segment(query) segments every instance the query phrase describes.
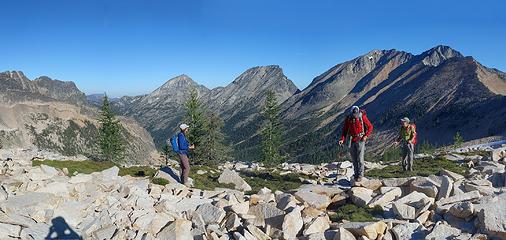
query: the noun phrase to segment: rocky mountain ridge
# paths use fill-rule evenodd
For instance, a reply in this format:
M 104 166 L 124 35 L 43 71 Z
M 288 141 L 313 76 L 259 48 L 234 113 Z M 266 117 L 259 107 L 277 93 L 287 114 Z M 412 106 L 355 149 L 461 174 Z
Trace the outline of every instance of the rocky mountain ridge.
M 29 80 L 21 71 L 10 71 L 0 73 L 0 121 L 0 141 L 4 148 L 36 148 L 55 151 L 68 156 L 79 156 L 93 159 L 98 157 L 98 134 L 99 124 L 97 120 L 99 115 L 99 109 L 87 103 L 85 94 L 80 91 L 73 82 L 65 82 L 51 79 L 47 77 L 40 77 L 34 80 Z M 151 136 L 134 121 L 125 117 L 120 117 L 123 127 L 122 135 L 127 139 L 127 148 L 125 165 L 155 162 L 158 158 Z

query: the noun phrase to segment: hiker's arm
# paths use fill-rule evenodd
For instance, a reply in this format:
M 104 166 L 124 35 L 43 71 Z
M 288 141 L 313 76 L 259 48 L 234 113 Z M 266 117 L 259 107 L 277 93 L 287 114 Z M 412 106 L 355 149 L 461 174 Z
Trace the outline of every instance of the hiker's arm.
M 189 144 L 187 140 L 186 139 L 183 134 L 179 134 L 178 137 L 179 145 L 179 149 L 182 150 L 188 150 L 189 148 Z

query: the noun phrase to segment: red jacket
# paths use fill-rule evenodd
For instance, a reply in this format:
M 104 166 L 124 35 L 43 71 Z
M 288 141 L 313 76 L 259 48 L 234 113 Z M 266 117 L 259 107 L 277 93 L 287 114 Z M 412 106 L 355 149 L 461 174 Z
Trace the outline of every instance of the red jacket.
M 365 111 L 361 110 L 363 123 L 362 125 L 358 117 L 354 117 L 353 115 L 347 116 L 344 122 L 344 124 L 340 140 L 344 141 L 349 133 L 352 137 L 352 142 L 356 142 L 362 140 L 361 134 L 363 130 L 363 125 L 366 127 L 366 129 L 364 132 L 364 136 L 368 136 L 372 133 L 373 127 L 373 126 L 367 117 L 365 113 Z

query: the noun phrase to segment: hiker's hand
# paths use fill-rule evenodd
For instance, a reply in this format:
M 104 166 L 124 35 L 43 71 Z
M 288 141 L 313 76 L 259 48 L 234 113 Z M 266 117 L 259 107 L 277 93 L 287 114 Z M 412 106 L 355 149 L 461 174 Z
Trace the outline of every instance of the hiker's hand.
M 189 149 L 195 149 L 195 145 L 193 144 L 189 146 Z
M 363 136 L 362 139 L 363 143 L 364 142 L 369 138 L 367 136 Z
M 342 146 L 344 144 L 344 140 L 341 140 L 337 143 Z

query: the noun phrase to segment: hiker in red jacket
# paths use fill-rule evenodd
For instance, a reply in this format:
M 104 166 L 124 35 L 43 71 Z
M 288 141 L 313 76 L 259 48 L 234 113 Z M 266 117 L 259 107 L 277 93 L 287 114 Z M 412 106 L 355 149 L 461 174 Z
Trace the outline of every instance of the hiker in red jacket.
M 346 138 L 350 138 L 349 142 L 350 154 L 353 162 L 354 168 L 354 178 L 355 182 L 360 182 L 364 175 L 364 162 L 365 142 L 372 132 L 373 126 L 367 117 L 364 110 L 360 110 L 359 106 L 352 106 L 350 113 L 345 119 L 341 137 L 339 141 L 339 145 L 343 145 Z

